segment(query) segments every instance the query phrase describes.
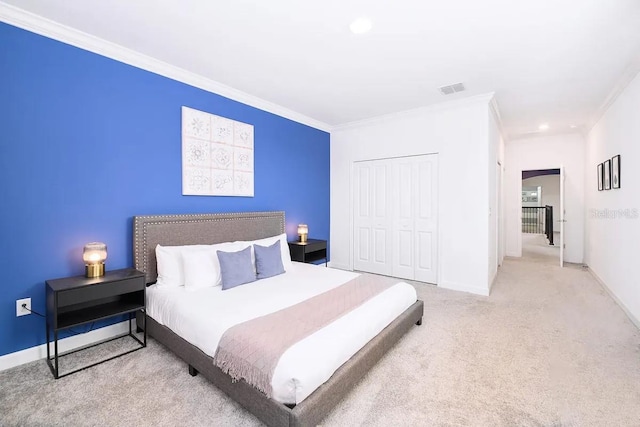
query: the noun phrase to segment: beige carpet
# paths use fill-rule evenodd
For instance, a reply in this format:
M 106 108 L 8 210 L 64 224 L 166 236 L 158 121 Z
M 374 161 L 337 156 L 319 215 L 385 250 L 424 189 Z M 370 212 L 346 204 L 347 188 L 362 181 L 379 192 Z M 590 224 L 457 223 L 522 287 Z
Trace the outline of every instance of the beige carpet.
M 522 256 L 528 260 L 533 262 L 554 263 L 559 265 L 560 249 L 560 237 L 559 233 L 554 233 L 554 246 L 549 245 L 547 238 L 544 234 L 538 234 L 522 233 Z
M 482 297 L 416 284 L 420 296 L 425 302 L 425 320 L 422 326 L 414 328 L 368 375 L 322 424 L 329 426 L 640 426 L 640 333 L 600 286 L 581 268 L 560 269 L 553 264 L 511 259 L 505 261 L 490 297 Z M 153 340 L 146 349 L 56 381 L 50 375 L 43 360 L 0 372 L 0 426 L 252 426 L 260 423 L 201 377 L 190 377 L 184 364 Z

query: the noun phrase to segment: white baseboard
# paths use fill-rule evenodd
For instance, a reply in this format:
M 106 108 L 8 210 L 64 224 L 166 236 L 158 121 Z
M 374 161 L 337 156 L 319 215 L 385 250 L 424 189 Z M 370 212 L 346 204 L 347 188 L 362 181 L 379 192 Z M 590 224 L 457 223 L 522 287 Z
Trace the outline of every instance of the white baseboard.
M 587 269 L 594 278 L 603 288 L 611 297 L 622 309 L 634 325 L 640 330 L 640 320 L 634 316 L 630 310 L 626 306 L 615 294 L 599 276 L 587 265 Z
M 58 341 L 58 347 L 59 353 L 61 353 L 82 347 L 129 332 L 128 320 L 119 323 L 111 325 L 82 334 L 71 336 Z M 29 348 L 2 356 L 0 356 L 0 371 L 12 368 L 30 362 L 46 358 L 47 352 L 46 344 L 41 345 Z
M 438 287 L 451 290 L 466 292 L 478 295 L 485 296 L 490 296 L 490 289 L 488 288 L 479 287 L 459 284 L 451 282 L 441 281 L 438 285 Z
M 484 288 L 465 285 L 461 285 L 456 283 L 450 282 L 442 282 L 436 285 L 439 287 L 452 290 L 466 292 L 479 295 L 486 296 L 490 296 L 490 288 Z M 329 267 L 348 271 L 355 271 L 345 265 L 338 264 L 330 262 L 328 265 Z

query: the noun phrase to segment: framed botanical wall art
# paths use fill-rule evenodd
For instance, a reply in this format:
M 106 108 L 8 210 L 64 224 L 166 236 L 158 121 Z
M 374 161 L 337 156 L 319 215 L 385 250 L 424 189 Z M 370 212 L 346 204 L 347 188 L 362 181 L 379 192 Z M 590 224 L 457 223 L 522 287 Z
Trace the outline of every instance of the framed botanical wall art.
M 606 190 L 610 190 L 611 188 L 611 160 L 606 160 L 604 163 L 604 178 L 603 176 L 604 188 Z
M 611 159 L 612 165 L 612 188 L 616 189 L 620 188 L 620 155 L 616 155 Z
M 604 189 L 603 180 L 603 163 L 597 164 L 598 187 L 598 191 L 602 191 Z
M 235 196 L 254 197 L 254 126 L 183 106 L 182 111 L 182 195 Z

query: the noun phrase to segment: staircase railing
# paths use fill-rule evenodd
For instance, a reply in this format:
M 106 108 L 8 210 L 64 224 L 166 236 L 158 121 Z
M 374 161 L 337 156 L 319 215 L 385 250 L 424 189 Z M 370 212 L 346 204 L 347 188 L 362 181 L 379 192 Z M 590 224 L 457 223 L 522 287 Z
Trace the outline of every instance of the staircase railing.
M 548 205 L 541 207 L 522 207 L 522 233 L 541 234 L 545 234 L 548 240 L 550 245 L 554 245 L 553 236 L 553 207 Z

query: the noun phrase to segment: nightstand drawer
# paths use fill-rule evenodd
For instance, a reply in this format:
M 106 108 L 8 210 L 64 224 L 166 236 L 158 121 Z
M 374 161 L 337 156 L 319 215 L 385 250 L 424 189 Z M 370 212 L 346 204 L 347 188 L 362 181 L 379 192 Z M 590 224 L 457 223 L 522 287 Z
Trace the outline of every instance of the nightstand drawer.
M 293 241 L 288 243 L 292 261 L 309 263 L 313 263 L 324 259 L 326 267 L 327 259 L 327 240 L 309 239 L 305 242 Z
M 112 282 L 88 285 L 83 287 L 62 291 L 58 293 L 58 308 L 100 300 L 111 297 L 143 290 L 145 286 L 143 277 L 134 278 Z
M 307 244 L 305 248 L 305 252 L 308 253 L 317 251 L 326 250 L 326 245 L 327 247 L 326 241 L 314 241 L 316 242 L 311 242 Z

